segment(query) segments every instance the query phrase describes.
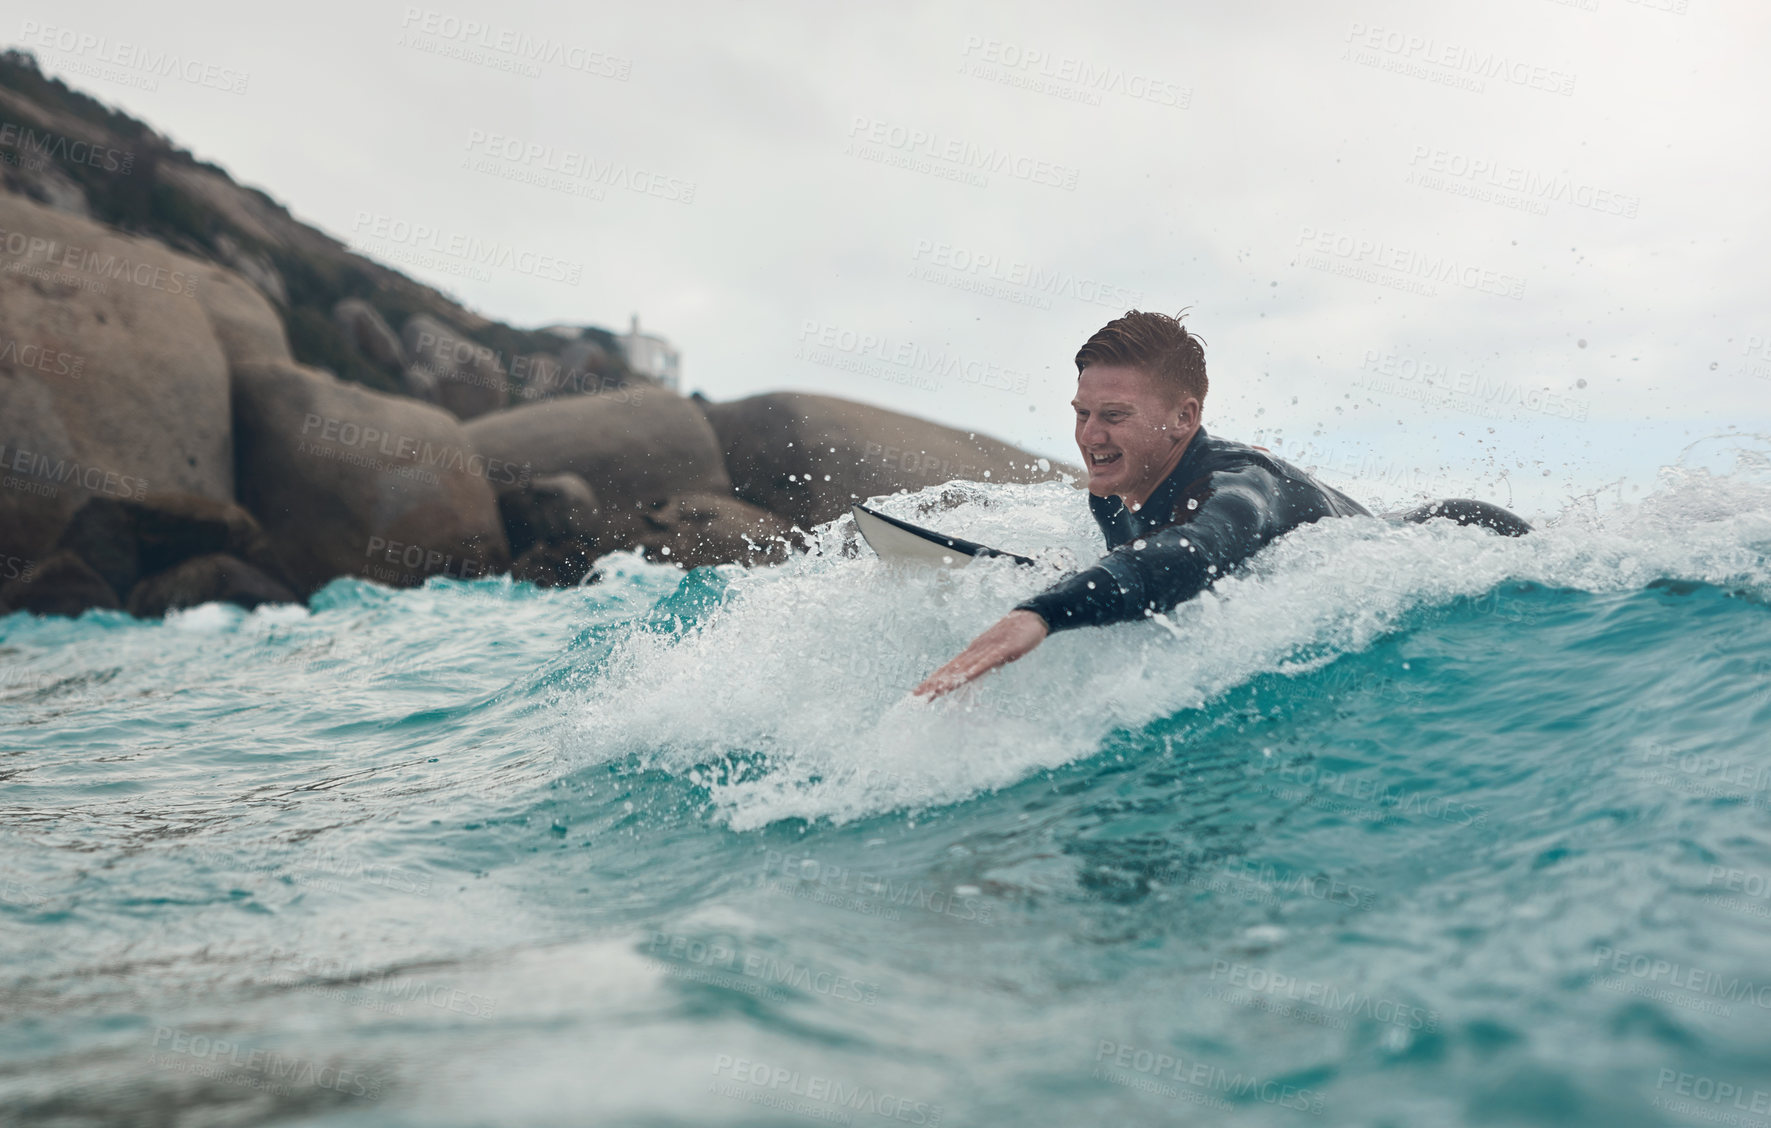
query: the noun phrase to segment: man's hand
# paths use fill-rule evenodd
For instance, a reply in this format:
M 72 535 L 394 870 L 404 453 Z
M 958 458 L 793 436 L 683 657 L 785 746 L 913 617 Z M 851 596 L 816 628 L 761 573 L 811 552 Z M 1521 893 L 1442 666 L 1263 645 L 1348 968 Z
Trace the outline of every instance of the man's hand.
M 1037 647 L 1050 631 L 1041 616 L 1030 611 L 1016 610 L 1009 613 L 976 639 L 960 654 L 931 675 L 913 691 L 914 695 L 934 698 L 942 696 L 992 670 L 1022 657 Z

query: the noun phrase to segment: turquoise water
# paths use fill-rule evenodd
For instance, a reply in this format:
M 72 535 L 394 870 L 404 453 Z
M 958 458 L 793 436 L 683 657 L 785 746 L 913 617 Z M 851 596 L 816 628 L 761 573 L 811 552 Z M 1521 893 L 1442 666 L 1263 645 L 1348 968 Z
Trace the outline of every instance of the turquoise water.
M 749 1124 L 1759 1124 L 1771 1107 L 1771 492 L 1759 479 L 1688 473 L 1601 517 L 1575 505 L 1524 540 L 1352 519 L 1305 529 L 1169 621 L 1060 636 L 962 701 L 913 705 L 904 691 L 1042 578 L 992 561 L 950 576 L 892 574 L 834 525 L 816 554 L 772 571 L 677 571 L 621 556 L 601 586 L 548 593 L 494 579 L 396 591 L 340 580 L 304 609 L 199 608 L 156 624 L 98 612 L 79 620 L 0 619 L 0 1119 L 19 1124 L 656 1125 Z M 893 498 L 889 510 L 1062 565 L 1093 554 L 1085 511 L 1061 486 L 993 486 Z

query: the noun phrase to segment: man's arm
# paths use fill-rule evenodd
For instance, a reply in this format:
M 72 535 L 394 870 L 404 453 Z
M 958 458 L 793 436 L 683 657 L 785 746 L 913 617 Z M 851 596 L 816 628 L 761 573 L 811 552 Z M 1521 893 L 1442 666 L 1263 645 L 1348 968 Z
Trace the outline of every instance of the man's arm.
M 1109 553 L 1098 563 L 1016 606 L 1038 614 L 1053 631 L 1139 620 L 1154 612 L 1165 612 L 1196 595 L 1251 556 L 1277 535 L 1277 477 L 1261 466 L 1214 474 L 1202 490 L 1181 501 L 1183 519 Z M 1195 509 L 1185 509 L 1189 500 L 1198 502 Z
M 995 668 L 1018 659 L 1038 646 L 1048 633 L 1048 626 L 1036 613 L 1018 609 L 1012 611 L 969 645 L 966 650 L 931 675 L 912 692 L 918 696 L 939 697 Z
M 939 697 L 1000 666 L 1024 656 L 1055 631 L 1143 619 L 1150 611 L 1165 611 L 1194 596 L 1266 544 L 1277 534 L 1276 499 L 1279 480 L 1263 467 L 1255 466 L 1214 474 L 1203 490 L 1179 502 L 1186 518 L 1107 554 L 1098 564 L 1064 580 L 1019 605 L 913 691 L 917 696 Z M 1199 502 L 1196 508 L 1186 509 L 1188 499 Z

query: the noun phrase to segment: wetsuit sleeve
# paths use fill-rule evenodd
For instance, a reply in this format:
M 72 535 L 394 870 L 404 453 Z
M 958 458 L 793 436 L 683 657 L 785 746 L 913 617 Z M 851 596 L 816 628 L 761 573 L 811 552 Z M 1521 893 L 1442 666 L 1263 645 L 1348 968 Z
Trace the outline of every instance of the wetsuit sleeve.
M 1148 611 L 1164 612 L 1194 596 L 1259 550 L 1280 531 L 1277 514 L 1283 484 L 1277 476 L 1259 465 L 1215 473 L 1176 503 L 1182 519 L 1108 553 L 1098 564 L 1064 580 L 1015 608 L 1039 613 L 1052 631 L 1143 619 Z M 1188 501 L 1198 501 L 1197 508 L 1188 509 Z

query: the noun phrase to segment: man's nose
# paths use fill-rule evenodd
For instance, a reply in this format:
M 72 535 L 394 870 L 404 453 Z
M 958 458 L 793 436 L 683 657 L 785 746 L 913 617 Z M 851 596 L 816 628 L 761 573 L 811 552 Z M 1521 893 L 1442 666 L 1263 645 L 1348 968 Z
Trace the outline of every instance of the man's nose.
M 1106 428 L 1096 420 L 1090 419 L 1083 424 L 1078 434 L 1078 440 L 1081 445 L 1087 446 L 1098 445 L 1106 440 Z

